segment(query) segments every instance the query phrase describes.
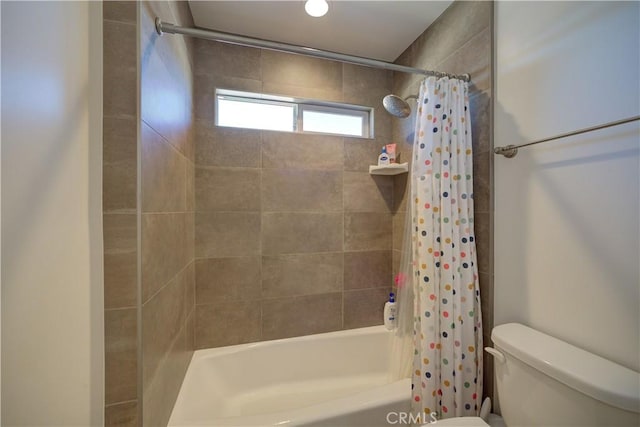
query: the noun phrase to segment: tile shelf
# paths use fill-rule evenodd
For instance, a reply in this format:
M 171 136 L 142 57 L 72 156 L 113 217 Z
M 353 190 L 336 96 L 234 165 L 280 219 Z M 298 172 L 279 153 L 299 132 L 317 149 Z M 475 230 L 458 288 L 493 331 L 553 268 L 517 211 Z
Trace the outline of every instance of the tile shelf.
M 369 165 L 369 173 L 372 175 L 397 175 L 409 172 L 408 171 L 408 163 L 402 163 L 398 164 L 393 162 L 392 164 L 379 166 L 377 165 Z

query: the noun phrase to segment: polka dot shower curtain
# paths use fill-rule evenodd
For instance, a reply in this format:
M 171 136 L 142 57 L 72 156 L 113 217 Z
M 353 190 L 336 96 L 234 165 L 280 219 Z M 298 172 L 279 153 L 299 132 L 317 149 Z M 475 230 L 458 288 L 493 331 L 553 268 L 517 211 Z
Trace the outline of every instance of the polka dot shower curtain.
M 421 413 L 425 421 L 461 416 L 473 416 L 478 414 L 482 396 L 482 331 L 480 301 L 473 222 L 472 151 L 470 116 L 468 105 L 468 83 L 456 79 L 428 77 L 421 85 L 416 121 L 411 180 L 411 216 L 414 310 L 414 351 L 412 381 L 412 413 Z

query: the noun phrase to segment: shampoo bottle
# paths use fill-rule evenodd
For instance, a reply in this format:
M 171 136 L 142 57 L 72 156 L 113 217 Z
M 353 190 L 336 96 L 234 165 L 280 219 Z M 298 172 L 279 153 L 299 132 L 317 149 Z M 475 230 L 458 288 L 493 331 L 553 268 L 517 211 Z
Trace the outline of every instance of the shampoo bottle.
M 390 293 L 389 301 L 385 303 L 384 310 L 384 324 L 387 330 L 392 330 L 396 328 L 397 322 L 397 306 L 395 301 L 395 297 L 394 293 Z

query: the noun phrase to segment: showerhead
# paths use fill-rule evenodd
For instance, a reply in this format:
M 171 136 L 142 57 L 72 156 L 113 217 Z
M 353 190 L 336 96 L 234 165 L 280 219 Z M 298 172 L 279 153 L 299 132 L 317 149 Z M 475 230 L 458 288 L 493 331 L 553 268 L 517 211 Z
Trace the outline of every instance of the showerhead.
M 395 95 L 391 94 L 383 97 L 383 105 L 386 110 L 392 115 L 396 117 L 403 118 L 408 117 L 411 113 L 411 108 L 406 101 L 411 98 L 418 98 L 414 94 L 404 99 L 405 100 Z

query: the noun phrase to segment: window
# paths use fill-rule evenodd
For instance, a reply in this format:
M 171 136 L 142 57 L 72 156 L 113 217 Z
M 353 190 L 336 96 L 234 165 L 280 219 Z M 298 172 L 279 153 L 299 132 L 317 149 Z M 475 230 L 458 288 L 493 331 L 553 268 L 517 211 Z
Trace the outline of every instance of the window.
M 283 131 L 303 133 L 318 133 L 333 134 L 369 138 L 373 138 L 373 119 L 372 108 L 361 106 L 312 100 L 304 100 L 293 98 L 219 89 L 216 92 L 216 126 Z

